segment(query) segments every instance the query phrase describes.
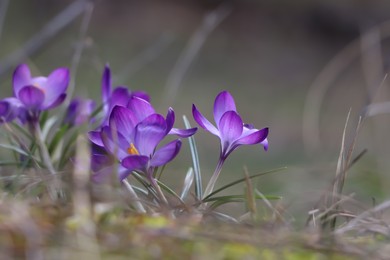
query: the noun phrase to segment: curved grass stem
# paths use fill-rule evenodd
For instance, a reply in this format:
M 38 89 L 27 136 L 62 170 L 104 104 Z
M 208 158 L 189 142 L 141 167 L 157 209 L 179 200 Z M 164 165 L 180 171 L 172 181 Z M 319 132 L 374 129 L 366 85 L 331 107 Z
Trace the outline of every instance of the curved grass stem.
M 42 132 L 40 127 L 39 122 L 33 122 L 32 126 L 40 152 L 42 159 L 43 162 L 49 172 L 52 176 L 53 178 L 52 180 L 47 187 L 50 195 L 53 200 L 56 200 L 64 197 L 64 195 L 61 188 L 61 184 L 56 171 L 52 163 L 48 149 L 44 141 L 42 136 Z
M 131 185 L 128 181 L 128 180 L 125 179 L 122 181 L 128 191 L 129 191 L 130 195 L 134 202 L 134 206 L 139 213 L 146 213 L 146 211 L 132 186 Z

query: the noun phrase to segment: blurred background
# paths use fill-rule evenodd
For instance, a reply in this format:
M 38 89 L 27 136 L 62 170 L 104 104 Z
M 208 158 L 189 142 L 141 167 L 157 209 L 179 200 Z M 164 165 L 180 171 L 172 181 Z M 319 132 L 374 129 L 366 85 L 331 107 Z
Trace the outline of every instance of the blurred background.
M 242 147 L 232 154 L 225 165 L 217 186 L 242 177 L 244 165 L 251 174 L 286 166 L 286 170 L 254 180 L 254 184 L 262 193 L 283 196 L 283 202 L 293 216 L 295 212 L 306 213 L 328 188 L 335 175 L 345 121 L 350 109 L 351 114 L 346 134 L 346 147 L 352 142 L 359 117 L 364 114 L 365 118 L 358 136 L 353 157 L 367 148 L 366 153 L 349 171 L 345 194 L 354 193 L 354 198 L 362 205 L 371 206 L 374 201 L 381 201 L 390 195 L 390 175 L 389 104 L 389 81 L 384 78 L 389 68 L 390 2 L 383 0 L 308 0 L 286 1 L 282 0 L 264 1 L 249 0 L 147 1 L 130 1 L 0 0 L 0 76 L 1 94 L 4 98 L 12 94 L 11 79 L 13 69 L 20 63 L 28 63 L 36 75 L 48 75 L 55 67 L 66 66 L 71 68 L 74 86 L 74 95 L 93 98 L 99 103 L 101 74 L 105 64 L 110 63 L 114 85 L 125 85 L 134 90 L 149 91 L 153 103 L 160 113 L 165 114 L 168 107 L 173 107 L 176 113 L 178 128 L 183 126 L 181 116 L 186 114 L 194 125 L 190 109 L 193 103 L 211 120 L 214 98 L 222 90 L 229 90 L 235 98 L 238 110 L 245 121 L 254 124 L 257 128 L 270 127 L 269 151 L 265 153 L 260 146 Z M 219 154 L 219 139 L 200 129 L 196 137 L 205 184 L 213 171 Z M 179 157 L 166 169 L 164 179 L 178 189 L 191 162 L 188 145 L 186 142 Z M 243 192 L 243 186 L 230 189 L 230 193 Z

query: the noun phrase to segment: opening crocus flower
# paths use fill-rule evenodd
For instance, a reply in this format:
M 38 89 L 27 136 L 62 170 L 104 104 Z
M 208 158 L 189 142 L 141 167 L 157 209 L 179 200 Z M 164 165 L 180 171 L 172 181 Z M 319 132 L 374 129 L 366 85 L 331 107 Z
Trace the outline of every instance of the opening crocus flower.
M 255 129 L 252 125 L 244 124 L 236 109 L 235 102 L 231 94 L 227 91 L 223 91 L 217 95 L 214 104 L 214 119 L 216 126 L 209 122 L 198 110 L 194 104 L 192 110 L 194 119 L 201 127 L 220 138 L 221 144 L 221 149 L 220 158 L 216 169 L 205 191 L 205 196 L 209 195 L 212 191 L 217 178 L 222 168 L 224 162 L 230 153 L 242 145 L 247 145 L 262 144 L 266 151 L 268 148 L 268 142 L 267 138 L 268 134 L 268 128 L 259 129 Z
M 235 149 L 242 145 L 262 144 L 266 151 L 268 148 L 268 143 L 267 139 L 268 133 L 268 128 L 264 128 L 260 130 L 254 128 L 252 125 L 244 124 L 236 109 L 235 101 L 229 92 L 225 91 L 219 93 L 214 102 L 214 119 L 217 127 L 210 123 L 198 110 L 194 104 L 193 107 L 193 115 L 195 120 L 201 127 L 220 138 L 221 142 L 221 157 L 226 158 Z
M 36 120 L 39 115 L 40 111 L 51 109 L 61 104 L 64 100 L 66 96 L 65 92 L 69 83 L 69 70 L 66 68 L 59 68 L 50 73 L 49 77 L 38 76 L 40 77 L 31 77 L 31 73 L 29 67 L 25 64 L 20 64 L 15 70 L 13 76 L 13 88 L 14 96 L 21 101 L 24 106 L 29 112 L 28 116 L 30 120 Z
M 65 116 L 64 122 L 67 123 L 71 125 L 80 125 L 88 121 L 89 120 L 92 113 L 95 108 L 95 103 L 94 101 L 90 99 L 74 98 L 69 105 L 67 109 L 66 118 Z
M 103 72 L 102 79 L 102 92 L 103 110 L 104 118 L 101 126 L 107 125 L 109 117 L 114 106 L 118 105 L 124 107 L 128 104 L 130 97 L 138 97 L 147 101 L 151 100 L 150 99 L 149 95 L 142 91 L 129 91 L 127 87 L 123 86 L 118 86 L 112 91 L 111 77 L 111 73 L 110 69 L 108 65 L 106 65 Z

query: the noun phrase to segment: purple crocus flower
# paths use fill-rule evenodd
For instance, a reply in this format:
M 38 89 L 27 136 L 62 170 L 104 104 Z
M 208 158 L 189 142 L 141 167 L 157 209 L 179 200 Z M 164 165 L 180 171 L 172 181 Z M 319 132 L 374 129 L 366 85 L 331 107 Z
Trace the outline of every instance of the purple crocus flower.
M 15 70 L 13 76 L 13 88 L 14 96 L 19 99 L 29 113 L 28 114 L 28 120 L 37 121 L 40 111 L 47 110 L 53 108 L 61 104 L 64 100 L 66 96 L 65 92 L 69 83 L 69 70 L 66 68 L 59 68 L 50 73 L 49 77 L 38 76 L 40 77 L 32 77 L 29 67 L 25 64 L 20 64 Z
M 268 128 L 264 128 L 260 130 L 254 128 L 252 125 L 244 124 L 236 109 L 235 101 L 230 93 L 226 91 L 223 91 L 217 95 L 214 104 L 214 118 L 216 126 L 209 122 L 198 110 L 194 104 L 192 110 L 194 119 L 201 127 L 220 138 L 221 149 L 220 158 L 216 169 L 205 191 L 205 196 L 209 195 L 212 191 L 217 178 L 222 168 L 224 162 L 231 152 L 238 148 L 239 146 L 244 145 L 262 144 L 266 151 L 268 148 L 268 143 L 267 139 L 268 133 Z
M 142 91 L 129 91 L 127 87 L 123 86 L 118 86 L 112 90 L 111 77 L 111 73 L 110 69 L 108 65 L 106 65 L 103 72 L 102 79 L 102 94 L 103 108 L 103 112 L 105 116 L 101 125 L 103 126 L 107 124 L 108 119 L 114 106 L 118 105 L 121 106 L 126 106 L 128 102 L 131 97 L 138 97 L 147 101 L 150 101 L 150 98 L 148 94 Z
M 131 111 L 133 115 L 131 119 L 132 121 L 132 125 L 136 125 L 142 121 L 146 118 L 156 113 L 154 107 L 145 99 L 133 96 L 128 101 L 126 108 Z M 189 137 L 195 134 L 198 128 L 184 129 L 179 129 L 173 127 L 175 120 L 175 114 L 173 109 L 169 108 L 166 116 L 167 130 L 169 130 L 166 134 L 172 135 L 176 135 L 183 138 Z M 98 146 L 103 146 L 103 141 L 102 143 L 101 137 L 100 130 L 96 131 L 89 131 L 89 137 L 90 141 Z
M 193 107 L 193 115 L 195 120 L 201 127 L 220 138 L 221 142 L 221 157 L 226 159 L 227 156 L 235 149 L 242 145 L 251 145 L 261 143 L 266 151 L 268 148 L 268 143 L 267 139 L 268 132 L 268 128 L 264 128 L 260 130 L 254 128 L 252 125 L 244 124 L 236 109 L 236 106 L 233 98 L 229 92 L 224 91 L 219 93 L 214 102 L 214 119 L 217 127 L 210 123 L 198 110 L 194 104 Z
M 133 171 L 137 170 L 144 173 L 150 178 L 155 168 L 166 164 L 176 156 L 180 149 L 181 145 L 181 141 L 177 139 L 169 143 L 158 149 L 156 149 L 160 142 L 169 134 L 173 134 L 182 137 L 188 137 L 196 133 L 197 128 L 187 129 L 181 129 L 173 128 L 175 117 L 173 109 L 169 108 L 166 118 L 159 114 L 155 113 L 154 109 L 148 101 L 137 97 L 132 97 L 127 107 L 119 106 L 115 106 L 112 111 L 107 126 L 103 126 L 100 131 L 93 131 L 89 132 L 89 138 L 96 148 L 93 160 L 95 165 L 94 168 L 98 170 L 96 180 L 100 179 L 99 175 L 102 176 L 109 174 L 111 165 L 107 165 L 115 162 L 104 158 L 105 154 L 100 151 L 105 151 L 119 161 L 121 165 L 118 170 L 120 181 L 125 178 Z
M 8 97 L 10 98 L 5 98 L 1 100 L 0 101 L 0 123 L 10 122 L 11 121 L 17 118 L 19 118 L 23 124 L 24 120 L 25 122 L 26 111 L 23 105 L 20 100 L 14 97 Z
M 71 125 L 80 125 L 88 121 L 89 120 L 92 113 L 95 108 L 95 103 L 94 101 L 90 99 L 74 98 L 69 105 L 67 109 L 66 118 L 65 116 L 64 122 L 67 123 Z

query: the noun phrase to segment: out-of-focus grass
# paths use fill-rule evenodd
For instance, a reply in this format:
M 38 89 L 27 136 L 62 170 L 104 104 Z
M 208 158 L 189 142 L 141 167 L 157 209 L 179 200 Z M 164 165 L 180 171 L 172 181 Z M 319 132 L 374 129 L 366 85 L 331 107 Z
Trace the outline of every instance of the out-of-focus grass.
M 288 228 L 281 223 L 270 225 L 266 222 L 260 222 L 256 224 L 238 224 L 226 223 L 213 220 L 199 222 L 199 216 L 190 214 L 174 220 L 162 215 L 151 216 L 132 214 L 121 208 L 115 207 L 102 213 L 95 212 L 93 220 L 96 230 L 96 236 L 85 231 L 85 221 L 72 217 L 72 211 L 67 207 L 62 207 L 57 205 L 45 204 L 28 205 L 25 201 L 9 200 L 2 203 L 0 208 L 1 250 L 3 259 L 25 258 L 30 259 L 38 256 L 46 258 L 71 259 L 83 257 L 87 259 L 271 259 L 363 259 L 367 257 L 378 259 L 386 253 L 386 241 L 379 237 L 365 236 L 358 239 L 340 236 L 333 242 L 321 241 L 318 231 L 308 229 L 298 233 Z

